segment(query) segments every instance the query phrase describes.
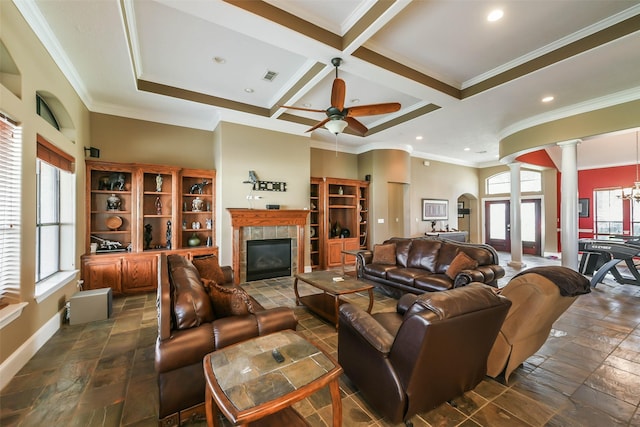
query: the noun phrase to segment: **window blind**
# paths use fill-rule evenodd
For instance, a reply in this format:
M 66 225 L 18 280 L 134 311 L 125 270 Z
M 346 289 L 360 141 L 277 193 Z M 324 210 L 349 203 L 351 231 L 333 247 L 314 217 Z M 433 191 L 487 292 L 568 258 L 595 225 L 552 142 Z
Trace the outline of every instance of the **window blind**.
M 0 309 L 9 304 L 20 302 L 20 245 L 21 169 L 21 127 L 17 126 L 0 113 Z
M 38 134 L 37 137 L 37 157 L 42 160 L 59 169 L 72 173 L 74 172 L 74 158 L 61 150 Z

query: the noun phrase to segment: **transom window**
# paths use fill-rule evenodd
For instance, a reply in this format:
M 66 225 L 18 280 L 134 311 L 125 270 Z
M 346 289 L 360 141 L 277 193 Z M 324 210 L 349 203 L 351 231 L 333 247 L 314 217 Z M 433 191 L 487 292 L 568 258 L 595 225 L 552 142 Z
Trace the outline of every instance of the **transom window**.
M 508 194 L 512 190 L 510 189 L 511 181 L 510 183 L 511 176 L 510 172 L 503 172 L 490 177 L 486 181 L 486 188 L 487 194 Z M 520 192 L 542 192 L 542 175 L 539 171 L 524 170 L 520 170 Z

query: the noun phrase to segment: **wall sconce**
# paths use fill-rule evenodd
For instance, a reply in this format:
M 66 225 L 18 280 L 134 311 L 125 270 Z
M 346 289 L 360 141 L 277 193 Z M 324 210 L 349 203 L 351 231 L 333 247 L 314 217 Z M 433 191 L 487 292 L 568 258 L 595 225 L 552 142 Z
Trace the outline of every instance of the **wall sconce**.
M 94 158 L 99 158 L 100 156 L 100 151 L 98 148 L 92 147 L 86 147 L 84 148 L 85 152 L 85 156 L 87 151 L 89 152 L 89 157 Z

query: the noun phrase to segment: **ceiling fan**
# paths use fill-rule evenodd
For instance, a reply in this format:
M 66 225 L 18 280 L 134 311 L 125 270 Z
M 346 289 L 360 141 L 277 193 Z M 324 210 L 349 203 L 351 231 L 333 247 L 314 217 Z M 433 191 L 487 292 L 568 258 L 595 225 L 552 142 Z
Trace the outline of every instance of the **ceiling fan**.
M 391 113 L 400 110 L 401 104 L 396 102 L 364 105 L 347 107 L 344 106 L 346 91 L 346 85 L 344 81 L 338 77 L 338 68 L 342 62 L 342 58 L 333 58 L 331 61 L 335 68 L 336 77 L 333 82 L 331 97 L 331 106 L 325 110 L 313 109 L 290 106 L 280 106 L 283 108 L 314 112 L 323 112 L 328 116 L 305 132 L 309 132 L 318 128 L 324 126 L 333 133 L 337 134 L 342 132 L 346 126 L 361 136 L 364 136 L 369 129 L 354 117 Z

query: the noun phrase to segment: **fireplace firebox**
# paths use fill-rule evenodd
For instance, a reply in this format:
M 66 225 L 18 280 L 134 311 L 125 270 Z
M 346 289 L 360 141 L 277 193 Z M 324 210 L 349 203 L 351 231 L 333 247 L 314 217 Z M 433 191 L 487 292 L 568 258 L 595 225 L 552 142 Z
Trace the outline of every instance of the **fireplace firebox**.
M 247 240 L 246 280 L 250 281 L 287 276 L 291 276 L 291 238 L 285 238 L 283 239 L 274 239 L 252 240 Z

